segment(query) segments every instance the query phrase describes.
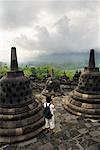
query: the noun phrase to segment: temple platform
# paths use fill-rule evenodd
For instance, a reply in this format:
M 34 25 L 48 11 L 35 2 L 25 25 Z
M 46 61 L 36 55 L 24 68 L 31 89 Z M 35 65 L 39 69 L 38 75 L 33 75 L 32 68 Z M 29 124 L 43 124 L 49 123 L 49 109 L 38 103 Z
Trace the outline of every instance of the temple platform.
M 10 145 L 6 145 L 0 148 L 0 150 L 2 149 L 3 150 L 99 150 L 100 148 L 100 120 L 87 119 L 77 116 L 71 114 L 67 111 L 66 111 L 62 105 L 65 97 L 60 96 L 54 98 L 54 102 L 56 110 L 55 111 L 55 118 L 56 126 L 53 134 L 52 132 L 45 133 L 45 131 L 41 132 L 38 136 L 30 140 L 22 142 L 15 144 Z M 65 94 L 67 95 L 69 92 Z

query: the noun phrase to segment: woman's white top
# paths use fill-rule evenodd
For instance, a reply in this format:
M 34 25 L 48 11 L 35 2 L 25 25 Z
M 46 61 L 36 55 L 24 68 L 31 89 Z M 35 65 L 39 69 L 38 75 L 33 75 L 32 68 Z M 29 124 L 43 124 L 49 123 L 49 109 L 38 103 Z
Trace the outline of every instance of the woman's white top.
M 46 107 L 46 104 L 47 104 L 47 106 L 49 106 L 50 107 L 50 110 L 52 115 L 54 114 L 54 105 L 46 102 L 44 103 L 44 109 Z M 49 105 L 50 105 L 50 106 Z

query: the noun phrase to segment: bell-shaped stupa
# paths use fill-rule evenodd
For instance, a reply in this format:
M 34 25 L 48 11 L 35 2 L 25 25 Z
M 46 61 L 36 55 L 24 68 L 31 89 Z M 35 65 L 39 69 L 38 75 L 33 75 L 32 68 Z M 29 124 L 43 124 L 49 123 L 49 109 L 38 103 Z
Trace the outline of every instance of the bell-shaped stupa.
M 85 67 L 83 72 L 82 72 L 80 76 L 78 85 L 75 90 L 72 91 L 66 99 L 65 97 L 64 106 L 69 112 L 70 112 L 74 114 L 79 115 L 85 117 L 96 119 L 100 119 L 100 75 L 99 68 L 96 68 L 95 65 L 95 56 L 93 48 L 90 52 L 90 55 L 88 67 Z
M 30 80 L 26 77 L 24 75 L 23 71 L 19 71 L 18 66 L 16 51 L 16 49 L 17 48 L 13 47 L 11 49 L 11 69 L 8 73 L 7 71 L 7 75 L 3 77 L 0 81 L 0 143 L 6 144 L 9 143 L 13 143 L 23 141 L 31 138 L 36 136 L 38 134 L 43 130 L 44 120 L 42 106 L 41 104 L 37 102 L 32 94 L 32 88 L 31 90 Z

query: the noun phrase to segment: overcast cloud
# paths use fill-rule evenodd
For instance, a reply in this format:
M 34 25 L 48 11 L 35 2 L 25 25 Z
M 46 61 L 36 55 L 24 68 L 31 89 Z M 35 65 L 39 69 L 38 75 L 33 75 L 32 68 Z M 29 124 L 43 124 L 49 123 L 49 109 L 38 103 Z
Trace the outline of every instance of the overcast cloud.
M 18 50 L 19 59 L 25 61 L 37 58 L 41 55 L 47 53 L 63 52 L 78 51 L 78 52 L 82 51 L 86 51 L 92 48 L 100 49 L 99 39 L 100 29 L 100 18 L 99 14 L 100 2 L 99 0 L 71 0 L 69 1 L 59 0 L 54 1 L 46 0 L 37 1 L 33 0 L 20 0 L 15 1 L 7 0 L 0 0 L 0 61 L 7 61 L 9 56 L 10 55 L 2 56 L 7 53 L 9 54 L 11 46 L 16 46 Z

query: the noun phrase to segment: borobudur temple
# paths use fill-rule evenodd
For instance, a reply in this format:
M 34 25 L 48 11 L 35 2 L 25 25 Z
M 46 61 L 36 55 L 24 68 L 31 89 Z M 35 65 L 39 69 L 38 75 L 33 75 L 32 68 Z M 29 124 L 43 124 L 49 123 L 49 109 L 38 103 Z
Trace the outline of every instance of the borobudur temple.
M 95 54 L 93 48 L 90 52 L 90 55 L 88 67 L 85 67 L 80 76 L 78 86 L 70 93 L 68 97 L 66 97 L 64 101 L 64 105 L 65 109 L 66 109 L 70 112 L 76 115 L 83 116 L 81 117 L 86 117 L 94 119 L 100 119 L 100 73 L 99 68 L 95 67 Z
M 44 120 L 42 106 L 41 104 L 37 102 L 32 94 L 32 90 L 30 84 L 30 80 L 26 77 L 24 75 L 23 71 L 19 71 L 18 66 L 16 51 L 16 49 L 17 48 L 13 47 L 11 49 L 11 71 L 7 72 L 7 75 L 0 79 L 0 143 L 6 144 L 9 143 L 13 143 L 23 141 L 31 138 L 36 136 L 38 134 L 43 130 Z

